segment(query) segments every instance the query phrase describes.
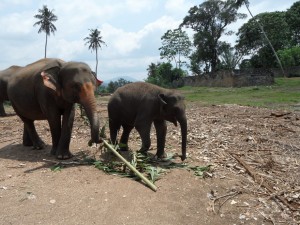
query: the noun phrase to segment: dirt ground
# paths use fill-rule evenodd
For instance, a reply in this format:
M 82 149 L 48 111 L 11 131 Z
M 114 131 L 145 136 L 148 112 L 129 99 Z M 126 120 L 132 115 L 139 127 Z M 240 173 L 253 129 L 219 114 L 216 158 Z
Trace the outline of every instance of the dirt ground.
M 75 157 L 64 162 L 64 168 L 56 172 L 50 169 L 58 160 L 50 155 L 51 139 L 48 124 L 44 121 L 36 121 L 38 133 L 48 145 L 47 149 L 35 150 L 21 145 L 23 124 L 8 106 L 9 117 L 0 118 L 0 224 L 6 225 L 11 224 L 32 224 L 57 225 L 61 224 L 144 225 L 187 225 L 234 225 L 247 224 L 272 225 L 276 224 L 295 225 L 300 223 L 300 113 L 296 111 L 285 111 L 230 105 L 204 107 L 196 103 L 187 103 L 188 129 L 188 155 L 187 164 L 202 166 L 212 165 L 210 171 L 202 178 L 187 170 L 178 168 L 168 170 L 155 184 L 158 188 L 156 193 L 140 182 L 133 179 L 107 174 L 91 165 L 83 165 L 79 163 L 83 156 L 102 157 L 97 145 L 88 146 L 89 130 L 77 109 L 71 144 L 71 150 Z M 166 152 L 180 154 L 180 128 L 168 123 L 167 147 Z M 102 125 L 107 121 L 106 98 L 100 97 L 98 107 Z M 131 135 L 129 147 L 134 151 L 139 149 L 140 140 L 136 132 Z M 152 129 L 152 148 L 150 153 L 156 153 L 155 133 Z

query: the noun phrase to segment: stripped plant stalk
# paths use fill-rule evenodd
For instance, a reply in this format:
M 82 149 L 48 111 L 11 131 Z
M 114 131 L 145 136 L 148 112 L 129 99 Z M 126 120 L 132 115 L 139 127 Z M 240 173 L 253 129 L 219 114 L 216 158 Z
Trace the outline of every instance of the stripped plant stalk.
M 144 176 L 135 168 L 124 158 L 110 145 L 107 141 L 103 140 L 104 145 L 116 155 L 119 159 L 125 163 L 128 168 L 132 170 L 135 174 L 147 184 L 153 191 L 157 191 L 157 187 Z

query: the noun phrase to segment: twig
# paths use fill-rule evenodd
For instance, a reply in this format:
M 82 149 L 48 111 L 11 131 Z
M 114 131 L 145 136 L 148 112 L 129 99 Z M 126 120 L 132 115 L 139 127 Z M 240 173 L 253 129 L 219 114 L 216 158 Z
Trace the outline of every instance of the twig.
M 213 205 L 212 208 L 214 213 L 216 213 L 214 208 L 216 201 L 221 200 L 219 199 L 227 197 L 219 206 L 218 212 L 219 212 L 222 206 L 231 198 L 232 198 L 241 193 L 240 191 L 235 191 L 233 192 L 232 192 L 228 194 L 223 195 L 214 199 L 213 201 Z
M 62 161 L 57 161 L 53 160 L 43 159 L 43 161 L 52 163 L 58 165 L 86 165 L 90 163 L 88 162 L 83 162 L 69 161 L 70 162 Z
M 275 223 L 272 218 L 270 218 L 266 216 L 261 212 L 257 210 L 256 211 L 262 215 L 265 219 L 265 220 L 269 221 L 274 225 L 275 225 Z
M 261 177 L 256 173 L 250 169 L 250 167 L 235 154 L 233 153 L 229 153 L 232 157 L 236 159 L 246 170 L 249 175 L 253 178 L 256 183 L 261 183 L 260 185 L 265 188 L 269 191 L 271 196 L 273 196 L 277 199 L 279 200 L 286 206 L 291 210 L 293 211 L 297 211 L 300 209 L 295 208 L 293 205 L 289 204 L 289 203 L 284 197 L 277 195 L 276 194 L 273 189 L 273 188 L 268 185 L 265 181 L 266 180 L 261 179 Z

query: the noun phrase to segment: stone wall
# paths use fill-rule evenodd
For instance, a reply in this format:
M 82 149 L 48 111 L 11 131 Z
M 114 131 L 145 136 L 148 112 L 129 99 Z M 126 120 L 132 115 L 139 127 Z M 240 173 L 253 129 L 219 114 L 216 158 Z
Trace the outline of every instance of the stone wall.
M 218 71 L 213 74 L 204 74 L 200 76 L 189 76 L 182 79 L 183 80 L 175 81 L 173 84 L 174 87 L 183 86 L 194 86 L 217 87 L 233 87 L 256 86 L 265 86 L 274 84 L 274 77 L 272 72 L 268 70 L 262 69 L 249 69 L 245 70 L 224 71 L 226 70 Z
M 285 75 L 288 77 L 300 77 L 300 66 L 293 66 L 295 67 L 284 68 Z M 277 77 L 282 77 L 283 75 L 281 69 L 277 68 L 274 68 L 270 69 L 276 78 Z

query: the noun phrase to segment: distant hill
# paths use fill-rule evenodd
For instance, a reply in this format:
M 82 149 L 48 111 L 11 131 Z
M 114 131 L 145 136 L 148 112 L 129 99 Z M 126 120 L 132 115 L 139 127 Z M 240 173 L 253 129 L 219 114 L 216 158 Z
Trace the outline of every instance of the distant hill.
M 109 80 L 104 80 L 102 84 L 100 85 L 103 86 L 107 86 L 110 82 L 114 82 L 120 80 L 118 79 L 123 79 L 127 81 L 134 82 L 140 81 L 136 79 L 129 76 L 119 76 L 121 77 L 116 77 Z

